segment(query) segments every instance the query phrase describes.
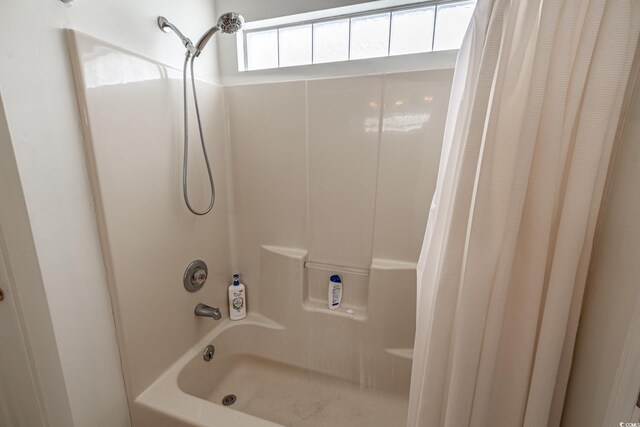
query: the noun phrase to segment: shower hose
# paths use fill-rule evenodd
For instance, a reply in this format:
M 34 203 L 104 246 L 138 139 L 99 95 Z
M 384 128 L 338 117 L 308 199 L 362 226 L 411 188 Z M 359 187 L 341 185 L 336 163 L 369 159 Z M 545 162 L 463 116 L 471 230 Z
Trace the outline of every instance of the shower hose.
M 185 203 L 187 207 L 193 214 L 201 216 L 210 212 L 214 205 L 215 201 L 215 187 L 214 180 L 205 144 L 197 99 L 196 88 L 194 74 L 194 60 L 197 56 L 187 52 L 183 68 L 184 131 L 183 180 L 183 194 Z M 189 138 L 188 123 L 187 78 L 187 69 L 190 63 L 191 82 L 198 128 L 203 154 L 209 179 L 211 193 L 210 194 L 210 202 L 205 211 L 198 211 L 193 208 L 190 202 L 188 192 L 188 152 Z

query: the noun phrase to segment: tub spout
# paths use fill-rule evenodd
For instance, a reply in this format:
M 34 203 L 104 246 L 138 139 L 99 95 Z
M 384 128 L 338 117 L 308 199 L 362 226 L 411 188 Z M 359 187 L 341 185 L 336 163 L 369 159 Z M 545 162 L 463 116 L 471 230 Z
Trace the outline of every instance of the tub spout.
M 219 308 L 216 308 L 200 303 L 195 308 L 195 316 L 210 317 L 214 319 L 214 320 L 218 320 L 222 318 L 221 312 Z

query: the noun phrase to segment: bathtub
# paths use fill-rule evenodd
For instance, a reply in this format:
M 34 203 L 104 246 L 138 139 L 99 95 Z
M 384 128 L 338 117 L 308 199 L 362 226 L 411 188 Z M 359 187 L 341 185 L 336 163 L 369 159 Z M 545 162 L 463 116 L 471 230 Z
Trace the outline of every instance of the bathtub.
M 390 382 L 368 379 L 363 381 L 363 358 L 350 356 L 333 350 L 323 353 L 321 341 L 310 347 L 307 336 L 300 334 L 258 314 L 252 313 L 246 319 L 236 322 L 224 320 L 208 335 L 183 355 L 135 400 L 132 414 L 134 426 L 197 426 L 220 427 L 315 426 L 348 427 L 405 426 L 408 397 L 408 382 L 399 386 L 397 381 Z M 208 344 L 214 345 L 216 351 L 211 361 L 203 360 L 203 351 Z M 222 399 L 229 394 L 236 395 L 236 402 L 229 406 L 223 406 Z M 373 358 L 387 363 L 392 354 L 386 353 Z M 364 364 L 375 370 L 376 363 L 369 360 Z M 389 372 L 381 372 L 383 378 Z

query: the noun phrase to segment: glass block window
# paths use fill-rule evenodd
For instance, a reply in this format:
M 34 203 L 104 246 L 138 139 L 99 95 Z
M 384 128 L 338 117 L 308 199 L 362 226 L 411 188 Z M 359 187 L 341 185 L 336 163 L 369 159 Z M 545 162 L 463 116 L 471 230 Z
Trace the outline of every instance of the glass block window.
M 422 2 L 395 0 L 382 0 L 362 4 L 368 10 L 350 14 L 339 14 L 346 8 L 340 8 L 322 11 L 322 18 L 301 20 L 299 15 L 246 24 L 246 29 L 238 33 L 239 71 L 246 71 L 353 60 L 438 51 L 459 49 L 475 8 L 476 0 L 439 0 Z M 331 15 L 332 10 L 336 11 L 336 15 Z

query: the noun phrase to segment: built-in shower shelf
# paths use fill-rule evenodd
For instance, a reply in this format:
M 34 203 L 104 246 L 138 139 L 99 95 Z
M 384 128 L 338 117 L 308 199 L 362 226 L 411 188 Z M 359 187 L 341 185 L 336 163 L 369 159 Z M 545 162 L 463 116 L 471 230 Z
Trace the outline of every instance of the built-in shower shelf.
M 367 317 L 369 278 L 369 269 L 338 264 L 307 260 L 304 264 L 305 268 L 305 279 L 303 291 L 303 302 L 305 310 L 319 312 L 335 316 L 364 321 Z M 340 275 L 342 282 L 342 299 L 340 308 L 334 310 L 328 308 L 328 294 L 331 275 Z
M 308 311 L 321 313 L 359 321 L 367 321 L 367 313 L 366 309 L 362 307 L 348 306 L 344 305 L 337 309 L 329 309 L 326 304 L 326 301 L 314 300 L 305 300 L 303 304 L 304 308 Z
M 413 358 L 413 348 L 387 348 L 384 350 L 388 353 L 401 358 L 412 360 Z

